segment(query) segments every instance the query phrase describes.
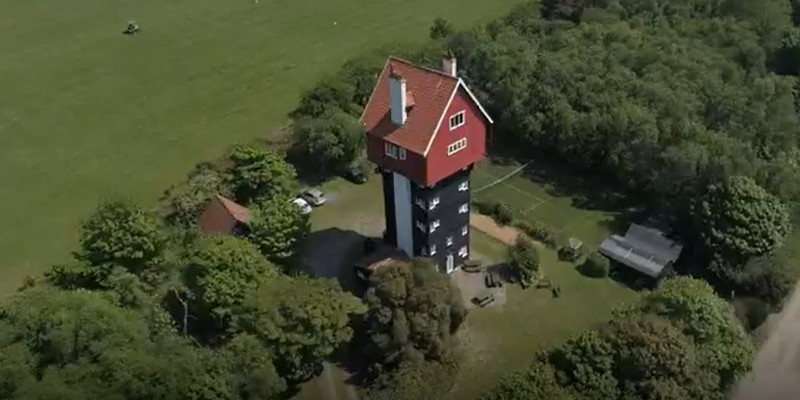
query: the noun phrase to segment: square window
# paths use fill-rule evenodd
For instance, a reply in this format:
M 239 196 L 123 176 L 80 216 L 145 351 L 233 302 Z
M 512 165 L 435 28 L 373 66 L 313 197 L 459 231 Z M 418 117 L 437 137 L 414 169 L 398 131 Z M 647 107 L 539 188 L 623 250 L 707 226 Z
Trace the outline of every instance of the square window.
M 436 246 L 435 244 L 430 246 L 430 255 L 435 255 L 436 253 Z
M 449 126 L 450 130 L 453 130 L 465 124 L 465 111 L 461 111 L 449 117 Z
M 401 147 L 398 151 L 399 155 L 399 159 L 401 160 L 405 160 L 406 158 L 406 149 Z
M 425 224 L 419 221 L 416 221 L 416 226 L 420 231 L 424 232 L 426 231 Z
M 430 232 L 433 233 L 440 225 L 440 224 L 439 220 L 434 220 L 430 225 Z
M 459 255 L 462 257 L 467 257 L 468 255 L 468 250 L 466 246 L 463 246 L 459 251 Z
M 440 203 L 440 199 L 438 196 L 430 200 L 429 209 L 432 210 Z
M 421 208 L 423 209 L 425 208 L 425 204 L 424 200 L 423 200 L 419 198 L 415 198 L 415 204 Z
M 448 236 L 446 239 L 446 242 L 448 246 L 452 245 L 453 243 L 453 238 L 452 236 Z
M 468 226 L 467 225 L 463 225 L 462 228 L 461 232 L 462 236 L 466 236 L 468 234 L 469 230 Z
M 469 212 L 469 207 L 468 203 L 463 203 L 459 208 L 459 213 L 465 213 Z
M 465 181 L 460 184 L 459 185 L 458 190 L 461 191 L 467 191 L 469 188 L 469 182 L 467 181 Z
M 398 156 L 398 148 L 396 145 L 389 143 L 385 143 L 385 155 L 393 158 L 397 158 Z

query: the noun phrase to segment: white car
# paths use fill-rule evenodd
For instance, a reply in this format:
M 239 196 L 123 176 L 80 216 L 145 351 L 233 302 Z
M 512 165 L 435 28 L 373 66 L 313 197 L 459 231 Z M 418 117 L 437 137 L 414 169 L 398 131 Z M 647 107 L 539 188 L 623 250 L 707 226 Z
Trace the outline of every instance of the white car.
M 292 201 L 299 209 L 301 213 L 301 214 L 306 215 L 311 213 L 312 212 L 312 208 L 307 201 L 299 197 L 292 200 Z
M 315 206 L 320 206 L 326 203 L 326 197 L 324 193 L 320 189 L 316 188 L 306 188 L 300 192 L 300 197 L 304 199 L 308 204 Z

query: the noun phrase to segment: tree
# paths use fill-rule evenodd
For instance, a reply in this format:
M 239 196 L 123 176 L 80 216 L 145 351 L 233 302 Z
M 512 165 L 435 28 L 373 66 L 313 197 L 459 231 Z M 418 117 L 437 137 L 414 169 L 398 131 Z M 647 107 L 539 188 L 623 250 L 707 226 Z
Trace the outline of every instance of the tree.
M 272 259 L 284 260 L 294 255 L 298 250 L 303 240 L 310 230 L 307 216 L 301 214 L 299 209 L 292 201 L 292 197 L 280 194 L 258 204 L 252 211 L 252 217 L 248 238 L 259 248 L 263 255 Z
M 362 397 L 368 400 L 404 400 L 437 399 L 444 398 L 453 386 L 458 372 L 458 363 L 456 359 L 449 358 L 441 361 L 408 360 L 403 362 L 395 369 L 379 375 L 369 386 Z
M 336 78 L 326 78 L 303 95 L 298 106 L 290 114 L 291 118 L 297 120 L 305 118 L 322 118 L 337 112 L 343 112 L 355 115 L 359 112 L 357 105 L 353 104 L 355 89 L 350 83 L 344 80 Z
M 723 260 L 723 264 L 738 266 L 751 257 L 767 254 L 781 245 L 790 228 L 788 212 L 785 206 L 775 197 L 768 193 L 751 179 L 746 177 L 736 176 L 728 179 L 723 183 L 710 185 L 702 199 L 695 204 L 694 210 L 699 236 L 708 252 L 717 260 Z
M 358 299 L 343 291 L 335 280 L 315 279 L 303 276 L 292 278 L 283 276 L 262 283 L 256 290 L 251 291 L 235 312 L 234 322 L 237 331 L 254 335 L 265 345 L 274 358 L 275 365 L 281 376 L 293 383 L 301 382 L 321 372 L 324 359 L 352 338 L 353 332 L 349 325 L 349 316 L 362 313 L 365 309 Z
M 557 378 L 562 385 L 570 387 L 582 395 L 580 397 L 594 400 L 620 398 L 620 394 L 617 381 L 614 375 L 614 357 L 616 349 L 600 331 L 592 330 L 583 333 L 564 344 L 551 349 L 547 355 L 547 360 L 555 369 Z
M 188 180 L 184 185 L 171 190 L 167 195 L 168 210 L 167 221 L 182 227 L 190 227 L 195 226 L 198 218 L 209 201 L 217 194 L 232 196 L 228 187 L 229 183 L 224 175 L 211 165 L 201 164 L 189 175 Z
M 581 271 L 586 275 L 591 277 L 602 278 L 608 276 L 610 268 L 610 263 L 608 259 L 599 253 L 595 252 L 589 256 L 581 267 Z
M 447 37 L 453 33 L 453 29 L 450 23 L 447 19 L 440 17 L 435 18 L 431 27 L 429 35 L 431 39 L 438 39 Z
M 186 259 L 185 279 L 187 287 L 193 298 L 197 316 L 205 317 L 200 322 L 224 330 L 234 307 L 240 305 L 248 293 L 256 288 L 261 282 L 275 278 L 278 274 L 276 267 L 266 260 L 254 245 L 245 240 L 227 235 L 211 235 L 200 237 L 189 250 Z
M 247 146 L 237 146 L 228 157 L 232 164 L 231 171 L 234 192 L 238 201 L 244 204 L 262 201 L 276 195 L 291 195 L 295 193 L 297 188 L 296 173 L 293 167 L 285 161 L 279 153 L 270 149 L 259 149 Z
M 544 0 L 541 4 L 541 14 L 543 18 L 551 20 L 558 19 L 562 19 L 571 21 L 577 23 L 580 21 L 584 6 L 584 0 Z
M 754 352 L 753 345 L 736 319 L 729 305 L 723 300 L 717 297 L 710 285 L 703 281 L 687 277 L 676 277 L 663 280 L 654 292 L 644 297 L 629 312 L 653 314 L 663 317 L 682 327 L 683 331 L 697 343 L 698 355 L 707 363 L 706 368 L 717 376 L 719 384 L 718 390 L 726 391 L 741 377 L 750 370 Z
M 483 394 L 479 400 L 531 400 L 548 399 L 571 400 L 576 399 L 573 393 L 566 388 L 560 385 L 556 379 L 555 372 L 552 366 L 540 360 L 536 360 L 528 367 L 520 371 L 515 371 L 501 377 L 501 378 L 489 392 Z
M 101 204 L 87 220 L 83 222 L 80 228 L 79 240 L 81 248 L 78 257 L 93 265 L 112 264 L 124 267 L 133 273 L 137 273 L 161 256 L 166 244 L 166 236 L 162 233 L 159 221 L 155 216 L 130 202 L 119 200 L 112 200 Z
M 466 312 L 458 289 L 449 281 L 448 277 L 438 272 L 430 263 L 423 260 L 415 260 L 413 264 L 399 263 L 383 266 L 371 275 L 368 289 L 364 298 L 368 309 L 366 325 L 369 342 L 366 351 L 373 363 L 393 367 L 403 360 L 412 359 L 441 360 L 450 354 L 454 334 L 458 329 L 465 318 Z
M 323 118 L 313 119 L 303 119 L 295 121 L 292 130 L 292 152 L 295 158 L 304 165 L 311 166 L 320 174 L 343 170 L 346 165 L 356 159 L 363 151 L 366 136 L 363 127 L 358 123 L 357 118 L 343 112 L 335 112 Z
M 533 242 L 520 234 L 516 240 L 514 246 L 510 247 L 508 251 L 509 266 L 517 275 L 522 282 L 531 282 L 532 278 L 539 268 L 539 257 L 538 252 Z
M 233 338 L 224 350 L 226 355 L 229 359 L 230 367 L 234 375 L 236 391 L 241 399 L 254 400 L 262 400 L 277 399 L 280 394 L 286 391 L 287 387 L 285 380 L 279 376 L 273 364 L 272 358 L 263 345 L 254 335 L 240 334 Z
M 737 288 L 737 294 L 756 296 L 774 308 L 777 308 L 784 299 L 790 294 L 794 287 L 796 275 L 783 255 L 771 254 L 752 258 L 746 263 L 739 274 L 734 278 Z

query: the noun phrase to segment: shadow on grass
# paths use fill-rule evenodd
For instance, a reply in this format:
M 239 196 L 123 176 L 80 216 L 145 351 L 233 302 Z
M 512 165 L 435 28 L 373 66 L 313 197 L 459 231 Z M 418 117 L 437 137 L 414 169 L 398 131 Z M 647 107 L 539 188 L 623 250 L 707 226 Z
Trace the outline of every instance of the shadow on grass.
M 612 260 L 610 269 L 609 278 L 613 280 L 620 285 L 636 291 L 654 289 L 658 281 L 626 266 Z
M 308 237 L 301 256 L 301 267 L 303 271 L 315 277 L 334 278 L 339 282 L 343 289 L 359 297 L 363 294 L 366 285 L 355 276 L 354 264 L 365 255 L 369 238 L 357 232 L 333 227 L 318 231 L 312 232 Z

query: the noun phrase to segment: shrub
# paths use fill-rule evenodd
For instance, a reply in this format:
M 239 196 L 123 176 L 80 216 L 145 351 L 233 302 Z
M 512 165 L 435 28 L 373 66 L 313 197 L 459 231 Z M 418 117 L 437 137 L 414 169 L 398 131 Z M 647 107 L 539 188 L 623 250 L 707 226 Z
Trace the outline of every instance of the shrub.
M 771 312 L 771 308 L 769 304 L 757 298 L 751 297 L 746 297 L 748 298 L 737 299 L 733 302 L 736 316 L 742 323 L 748 331 L 753 331 L 763 324 Z
M 610 268 L 610 263 L 608 259 L 600 254 L 596 252 L 587 258 L 581 267 L 581 272 L 587 276 L 597 278 L 603 278 L 608 276 Z
M 508 249 L 509 266 L 513 271 L 519 277 L 521 282 L 531 282 L 534 275 L 538 272 L 539 266 L 539 258 L 537 250 L 533 242 L 523 236 L 518 236 L 514 245 Z
M 493 217 L 499 223 L 504 225 L 508 225 L 512 222 L 514 217 L 512 209 L 504 203 L 498 203 L 495 209 Z
M 445 38 L 453 33 L 452 27 L 449 21 L 445 18 L 437 17 L 430 28 L 429 33 L 430 38 L 433 39 Z
M 568 244 L 561 247 L 558 251 L 558 255 L 560 260 L 564 261 L 573 262 L 577 261 L 582 255 L 580 249 L 575 249 L 571 247 Z
M 547 225 L 538 221 L 530 222 L 526 221 L 517 222 L 517 227 L 532 238 L 544 244 L 550 248 L 557 248 L 557 234 Z

